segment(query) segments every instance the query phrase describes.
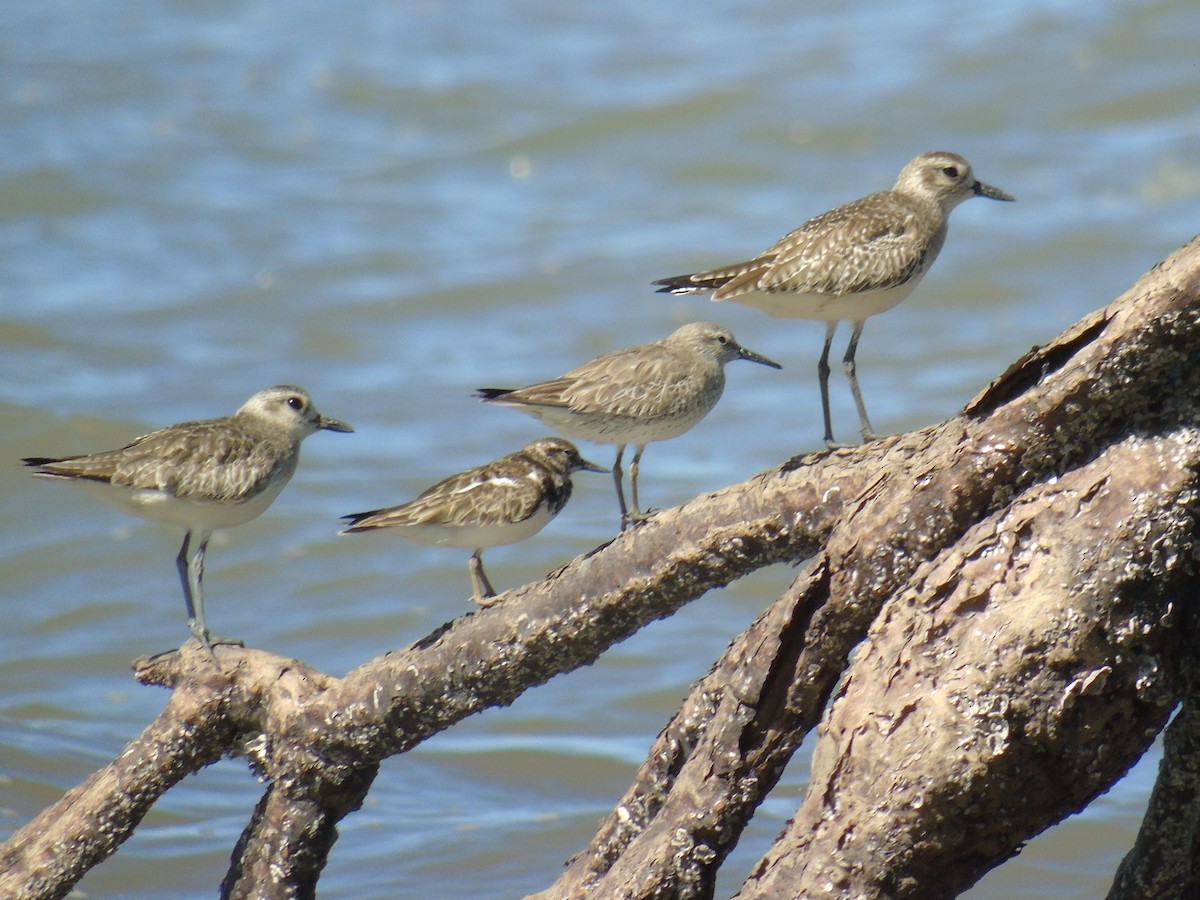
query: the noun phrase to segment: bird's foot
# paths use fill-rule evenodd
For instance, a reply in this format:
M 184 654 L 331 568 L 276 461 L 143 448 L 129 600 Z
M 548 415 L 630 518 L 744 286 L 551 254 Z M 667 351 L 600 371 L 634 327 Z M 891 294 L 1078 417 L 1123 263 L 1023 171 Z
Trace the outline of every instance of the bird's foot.
M 648 522 L 658 514 L 659 510 L 653 509 L 649 509 L 645 511 L 632 511 L 625 514 L 622 518 L 621 530 L 623 531 L 629 528 L 636 528 Z
M 862 433 L 862 444 L 857 445 L 853 444 L 839 442 L 830 436 L 825 437 L 824 442 L 827 449 L 832 450 L 846 449 L 879 440 L 883 436 L 865 429 Z
M 202 631 L 193 631 L 193 635 L 199 642 L 212 662 L 217 665 L 221 665 L 215 653 L 214 647 L 222 644 L 231 646 L 244 647 L 244 643 L 242 640 L 213 635 L 206 630 Z

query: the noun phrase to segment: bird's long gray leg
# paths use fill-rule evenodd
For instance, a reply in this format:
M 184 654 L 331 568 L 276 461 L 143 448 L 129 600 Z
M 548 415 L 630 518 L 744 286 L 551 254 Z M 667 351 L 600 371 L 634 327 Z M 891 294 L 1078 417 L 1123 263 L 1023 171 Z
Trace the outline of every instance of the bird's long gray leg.
M 496 592 L 487 577 L 483 567 L 481 554 L 483 548 L 476 548 L 469 560 L 469 571 L 471 576 L 473 592 L 472 602 L 484 607 L 492 605 L 492 598 L 496 597 Z
M 829 382 L 830 368 L 828 360 L 832 342 L 838 324 L 837 320 L 827 322 L 826 334 L 822 353 L 818 363 L 818 370 L 824 426 L 824 441 L 827 446 L 832 448 L 838 446 L 834 439 L 832 431 L 831 414 L 829 392 Z
M 632 506 L 627 519 L 631 524 L 645 521 L 649 516 L 641 512 L 638 496 L 638 477 L 640 460 L 646 446 L 645 444 L 635 445 L 635 452 L 630 465 L 630 478 Z
M 189 629 L 205 648 L 211 659 L 216 663 L 216 658 L 205 622 L 202 587 L 204 556 L 211 531 L 189 532 L 185 536 L 181 549 L 176 561 L 183 588 Z
M 192 596 L 189 569 L 189 548 L 192 535 L 189 530 L 185 535 L 180 551 L 176 559 L 176 563 L 182 586 L 184 596 L 189 628 L 194 635 L 196 631 L 196 614 Z
M 854 321 L 852 334 L 843 361 L 845 372 L 851 388 L 859 416 L 862 436 L 864 441 L 874 440 L 877 436 L 868 418 L 865 406 L 857 379 L 855 357 L 857 347 L 864 325 L 864 321 Z
M 623 490 L 623 471 L 621 467 L 621 463 L 626 444 L 622 444 L 618 446 L 617 456 L 612 468 L 612 473 L 616 489 L 618 499 L 621 518 L 621 530 L 623 531 L 629 523 L 628 512 Z

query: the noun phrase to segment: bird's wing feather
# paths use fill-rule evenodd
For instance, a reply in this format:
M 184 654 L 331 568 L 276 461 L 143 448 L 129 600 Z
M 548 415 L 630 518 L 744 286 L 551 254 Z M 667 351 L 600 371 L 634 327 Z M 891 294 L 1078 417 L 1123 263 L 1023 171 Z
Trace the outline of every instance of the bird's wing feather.
M 268 452 L 264 437 L 231 427 L 226 420 L 209 420 L 183 423 L 140 436 L 124 447 L 116 450 L 43 462 L 38 471 L 51 475 L 105 482 L 135 489 L 159 490 L 181 498 L 197 498 L 210 501 L 239 502 L 254 496 L 267 486 L 273 472 L 292 461 L 286 453 Z
M 542 502 L 541 484 L 529 477 L 523 478 L 501 459 L 451 476 L 431 486 L 410 502 L 396 506 L 353 515 L 348 531 L 415 525 L 475 526 L 512 523 L 524 521 L 536 513 Z
M 927 264 L 928 255 L 941 247 L 935 234 L 944 228 L 944 217 L 918 208 L 913 201 L 889 191 L 871 194 L 810 219 L 752 260 L 658 282 L 669 286 L 663 290 L 713 290 L 713 300 L 726 300 L 751 292 L 787 292 L 841 295 L 894 287 L 907 281 Z

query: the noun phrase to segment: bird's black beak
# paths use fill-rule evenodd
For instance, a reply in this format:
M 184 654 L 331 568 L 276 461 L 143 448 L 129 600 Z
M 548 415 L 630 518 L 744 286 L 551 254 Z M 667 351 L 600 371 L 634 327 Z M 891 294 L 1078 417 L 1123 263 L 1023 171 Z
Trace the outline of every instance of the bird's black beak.
M 348 424 L 339 420 L 328 417 L 322 415 L 318 417 L 317 426 L 318 430 L 329 430 L 344 433 L 351 433 L 355 430 Z
M 1011 202 L 1015 201 L 1015 197 L 1002 190 L 976 180 L 974 187 L 974 191 L 975 195 L 1001 201 Z
M 738 345 L 739 354 L 739 358 L 765 365 L 777 369 L 782 369 L 781 365 L 770 359 L 762 355 L 749 350 Z

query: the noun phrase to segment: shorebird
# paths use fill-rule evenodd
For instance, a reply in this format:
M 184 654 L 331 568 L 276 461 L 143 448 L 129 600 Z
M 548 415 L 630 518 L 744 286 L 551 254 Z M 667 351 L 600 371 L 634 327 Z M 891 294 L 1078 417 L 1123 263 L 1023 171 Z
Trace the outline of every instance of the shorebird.
M 612 470 L 621 514 L 621 529 L 644 519 L 639 510 L 637 479 L 640 460 L 647 443 L 673 438 L 691 429 L 713 409 L 725 387 L 724 364 L 737 359 L 745 359 L 779 369 L 780 365 L 739 345 L 729 330 L 715 323 L 701 322 L 683 326 L 664 339 L 608 353 L 584 363 L 557 378 L 516 389 L 480 388 L 473 396 L 516 409 L 536 417 L 555 430 L 569 437 L 616 445 L 618 450 Z M 630 469 L 632 507 L 627 507 L 623 490 L 621 460 L 627 444 L 636 446 Z
M 240 525 L 262 515 L 295 473 L 301 440 L 319 430 L 351 432 L 351 426 L 318 413 L 305 389 L 283 384 L 256 393 L 233 415 L 172 425 L 145 435 L 117 450 L 61 458 L 32 457 L 22 460 L 39 476 L 80 485 L 127 513 L 185 529 L 185 536 L 176 562 L 183 589 L 189 629 L 216 661 L 204 614 L 202 587 L 204 554 L 213 531 Z
M 686 294 L 711 292 L 712 301 L 730 300 L 760 309 L 775 317 L 826 320 L 826 337 L 818 366 L 826 444 L 834 447 L 828 387 L 830 346 L 839 321 L 854 323 L 843 362 L 858 412 L 863 439 L 869 441 L 876 436 L 869 421 L 856 376 L 855 355 L 865 320 L 900 303 L 912 292 L 937 257 L 946 237 L 949 212 L 964 200 L 977 196 L 1004 201 L 1015 200 L 1010 194 L 976 180 L 966 159 L 954 153 L 933 150 L 916 157 L 903 168 L 892 190 L 873 193 L 812 218 L 749 261 L 655 281 L 661 293 Z
M 489 606 L 496 594 L 482 567 L 482 549 L 518 542 L 540 532 L 563 508 L 572 494 L 572 473 L 581 470 L 604 472 L 609 470 L 583 459 L 574 445 L 564 439 L 551 437 L 535 441 L 520 450 L 441 480 L 406 504 L 344 516 L 348 524 L 340 534 L 389 529 L 420 544 L 472 548 L 469 565 L 475 604 Z

